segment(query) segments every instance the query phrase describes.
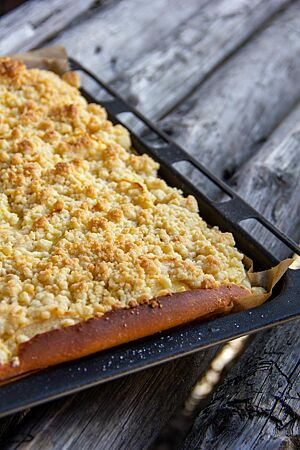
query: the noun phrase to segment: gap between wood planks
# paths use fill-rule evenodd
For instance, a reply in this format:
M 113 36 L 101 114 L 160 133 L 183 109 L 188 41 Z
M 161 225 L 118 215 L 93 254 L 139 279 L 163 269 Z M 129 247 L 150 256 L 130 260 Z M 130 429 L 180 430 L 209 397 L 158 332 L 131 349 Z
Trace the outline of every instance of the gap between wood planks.
M 169 423 L 162 429 L 160 434 L 156 440 L 148 450 L 173 450 L 179 446 L 187 435 L 198 414 L 208 405 L 213 396 L 214 391 L 220 386 L 231 368 L 232 368 L 242 353 L 246 351 L 253 336 L 244 336 L 228 342 L 222 346 L 211 362 L 207 369 L 196 384 L 182 407 L 181 406 L 171 419 Z
M 194 156 L 219 176 L 230 169 L 231 174 L 257 152 L 261 143 L 283 119 L 289 112 L 299 98 L 300 92 L 298 80 L 300 72 L 299 60 L 300 52 L 298 31 L 293 27 L 300 22 L 299 16 L 300 12 L 299 3 L 294 3 L 278 18 L 271 23 L 264 31 L 249 42 L 203 84 L 198 91 L 167 118 L 162 121 L 163 129 L 168 132 Z M 198 172 L 189 178 L 198 185 Z M 201 188 L 205 189 L 205 183 L 200 183 Z M 273 45 L 277 46 L 274 54 Z
M 293 385 L 297 389 L 297 380 L 295 372 L 299 367 L 299 360 L 285 361 L 282 355 L 290 355 L 298 349 L 297 336 L 293 331 L 297 331 L 297 324 L 294 322 L 257 335 L 251 338 L 252 350 L 255 354 L 252 360 L 248 352 L 245 352 L 232 369 L 225 383 L 226 397 L 219 387 L 212 396 L 211 405 L 204 405 L 204 410 L 199 410 L 195 428 L 190 434 L 182 448 L 200 448 L 211 449 L 213 444 L 218 447 L 223 442 L 225 448 L 235 449 L 240 448 L 264 448 L 270 436 L 272 436 L 272 448 L 279 448 L 280 444 L 293 445 L 297 439 L 297 422 L 300 429 L 300 419 L 296 409 L 297 400 L 289 392 Z M 246 167 L 241 169 L 238 184 L 238 190 L 243 192 L 246 197 L 251 196 L 251 192 L 255 191 L 255 178 L 260 179 L 260 168 L 265 167 L 271 175 L 276 176 L 280 168 L 287 172 L 289 186 L 282 186 L 281 198 L 285 199 L 285 191 L 290 193 L 286 199 L 286 204 L 276 202 L 273 195 L 277 196 L 271 183 L 268 183 L 268 177 L 264 177 L 265 183 L 259 189 L 265 189 L 270 193 L 274 192 L 271 196 L 255 196 L 261 207 L 266 204 L 266 215 L 270 216 L 272 210 L 266 202 L 277 206 L 278 213 L 282 212 L 285 214 L 276 214 L 274 221 L 283 225 L 290 231 L 294 229 L 298 231 L 296 238 L 300 239 L 299 226 L 300 188 L 299 184 L 300 172 L 299 158 L 300 126 L 300 103 L 276 130 L 261 150 Z M 227 410 L 228 417 L 226 425 L 218 425 L 218 414 L 225 414 Z M 268 368 L 275 370 L 277 386 L 268 380 L 269 376 Z M 242 174 L 251 170 L 253 174 L 252 180 L 244 184 Z M 229 438 L 234 436 L 239 425 L 239 442 L 235 444 Z M 283 329 L 291 335 L 289 339 L 282 333 L 281 340 L 277 339 Z M 247 433 L 242 431 L 247 425 L 250 438 L 246 443 Z M 287 207 L 288 203 L 292 209 L 287 217 Z M 250 423 L 257 421 L 256 430 Z M 260 386 L 260 376 L 265 382 Z M 295 435 L 293 435 L 293 426 L 295 422 Z M 276 348 L 272 342 L 272 338 L 276 343 Z M 245 373 L 242 380 L 240 373 Z M 266 372 L 260 374 L 259 369 Z M 277 243 L 273 248 L 279 248 Z M 291 149 L 287 154 L 286 149 Z M 270 238 L 266 242 L 271 243 Z M 277 355 L 279 348 L 281 353 Z M 286 436 L 289 432 L 290 437 Z
M 224 381 L 223 388 L 227 391 L 225 396 L 219 387 L 214 394 L 210 404 L 200 411 L 192 429 L 180 449 L 201 448 L 208 450 L 216 448 L 235 450 L 243 448 L 252 449 L 260 449 L 298 448 L 295 442 L 300 442 L 299 392 L 299 377 L 300 373 L 298 325 L 296 321 L 255 336 L 251 344 L 252 354 L 245 352 Z
M 252 36 L 258 34 L 271 24 L 275 19 L 281 15 L 284 10 L 288 7 L 288 4 L 285 5 L 282 5 L 282 7 L 267 18 L 264 22 L 260 23 L 257 27 L 253 29 L 251 33 L 242 40 L 241 40 L 239 44 L 226 54 L 224 55 L 223 59 L 221 59 L 204 75 L 202 79 L 191 88 L 190 92 L 187 93 L 180 98 L 178 100 L 173 106 L 163 112 L 158 118 L 159 121 L 164 119 L 175 111 L 176 111 L 179 106 L 184 103 L 197 92 L 198 89 L 209 79 L 211 75 L 215 72 L 243 47 L 246 42 L 250 41 Z M 298 0 L 291 0 L 291 3 L 296 1 Z
M 213 387 L 197 399 L 197 384 L 194 389 L 194 397 L 193 391 L 184 408 L 180 408 L 167 425 L 154 443 L 152 448 L 156 450 L 169 450 L 174 447 L 180 446 L 180 442 L 188 432 L 192 422 L 207 407 L 212 400 L 216 390 L 221 387 L 224 380 L 229 373 L 229 369 L 233 370 L 241 355 L 245 353 L 248 348 L 255 339 L 254 335 L 248 337 L 242 342 L 240 347 L 220 373 L 212 374 L 215 378 L 212 383 Z M 300 104 L 299 102 L 279 126 L 275 129 L 261 149 L 245 166 L 241 167 L 235 177 L 235 182 L 238 193 L 241 189 L 245 197 L 251 197 L 252 185 L 252 180 L 259 176 L 259 166 L 265 164 L 270 165 L 269 161 L 271 156 L 272 165 L 269 170 L 278 175 L 277 168 L 280 164 L 276 160 L 280 155 L 285 156 L 285 147 L 287 141 L 293 141 L 294 134 L 300 138 Z M 281 403 L 291 418 L 296 418 L 300 423 L 300 417 L 292 407 L 285 400 L 283 391 L 276 399 L 271 409 L 260 408 L 244 401 L 245 407 L 249 408 L 249 415 L 252 407 L 253 414 L 266 416 L 266 427 L 269 420 L 274 422 L 275 426 L 286 427 L 286 422 L 274 414 L 275 408 Z M 296 211 L 290 221 L 295 223 L 293 228 L 297 229 L 297 213 L 299 206 L 300 190 L 298 186 L 295 198 L 291 203 Z M 276 240 L 270 247 L 271 251 L 277 250 L 278 258 L 286 256 L 286 248 L 281 246 Z M 199 381 L 206 381 L 215 363 L 221 355 L 222 348 L 212 361 L 210 366 Z M 297 154 L 293 149 L 288 155 L 288 167 L 295 167 L 293 161 Z M 300 167 L 298 162 L 298 168 L 290 178 L 291 186 L 295 189 L 292 179 L 297 180 L 297 172 L 300 180 Z M 253 178 L 245 184 L 243 173 L 253 172 Z M 274 363 L 280 373 L 288 382 L 293 372 L 288 376 Z M 272 216 L 272 221 L 276 223 L 281 216 Z M 259 230 L 247 230 L 256 236 Z M 272 208 L 267 210 L 267 216 L 272 215 Z M 270 241 L 269 236 L 265 234 L 262 239 Z M 193 441 L 189 440 L 185 450 L 187 450 Z M 266 184 L 266 190 L 271 189 L 270 185 Z M 210 388 L 209 383 L 206 383 L 206 388 Z M 279 437 L 276 446 L 281 442 Z M 298 209 L 297 207 L 297 191 L 298 193 Z M 296 238 L 300 238 L 299 230 Z M 300 148 L 297 144 L 293 148 Z M 243 403 L 239 402 L 240 409 Z M 264 199 L 268 201 L 267 194 Z M 286 219 L 280 219 L 287 223 Z M 293 443 L 293 437 L 289 441 Z

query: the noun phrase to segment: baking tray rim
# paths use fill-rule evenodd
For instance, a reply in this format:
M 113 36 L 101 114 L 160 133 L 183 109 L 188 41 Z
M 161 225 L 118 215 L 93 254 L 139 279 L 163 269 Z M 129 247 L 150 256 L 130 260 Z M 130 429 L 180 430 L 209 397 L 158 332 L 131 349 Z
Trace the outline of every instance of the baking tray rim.
M 299 282 L 300 278 L 300 272 L 289 269 L 283 277 L 276 289 L 281 291 L 274 298 L 257 308 L 231 314 L 206 321 L 196 322 L 163 332 L 76 360 L 68 362 L 29 374 L 25 377 L 0 387 L 0 417 L 100 384 L 169 361 L 182 357 L 244 335 L 254 333 L 300 317 L 300 308 L 293 298 L 300 296 Z M 155 133 L 168 142 L 169 150 L 173 156 L 172 162 L 181 161 L 189 161 L 231 197 L 230 202 L 217 203 L 200 193 L 201 201 L 208 204 L 223 218 L 223 222 L 228 222 L 233 217 L 227 217 L 239 207 L 244 214 L 247 209 L 247 214 L 255 218 L 264 225 L 280 240 L 299 254 L 299 247 L 271 224 L 226 185 L 190 156 L 168 136 L 161 132 L 147 119 L 118 95 L 115 91 L 75 60 L 70 58 L 73 69 L 82 71 L 93 78 L 99 85 L 110 93 L 116 100 L 112 102 L 100 102 L 89 93 L 85 93 L 92 101 L 104 105 L 113 121 L 123 123 L 116 118 L 116 111 L 131 112 L 144 122 Z M 159 153 L 159 147 L 150 147 L 126 125 L 129 130 L 136 146 L 149 154 L 166 168 L 168 165 L 164 153 Z M 126 352 L 132 352 L 131 358 L 142 348 L 146 349 L 163 339 L 164 351 L 139 359 L 133 358 L 127 366 L 120 362 L 125 361 Z M 279 261 L 251 236 L 245 230 L 237 228 L 232 231 L 234 235 L 241 233 L 245 235 L 272 266 Z M 173 167 L 169 167 L 185 192 L 196 189 L 192 184 Z M 119 364 L 101 371 L 101 360 L 107 359 L 107 365 L 119 354 Z M 24 394 L 36 383 L 40 386 L 40 394 L 31 395 L 31 399 L 24 398 Z M 93 369 L 93 362 L 99 366 L 96 372 L 89 374 L 89 368 Z M 59 377 L 70 372 L 70 377 L 59 382 Z M 211 333 L 211 341 L 205 340 L 205 332 Z M 174 348 L 170 343 L 175 337 L 178 341 Z M 50 381 L 58 375 L 55 386 Z M 50 391 L 46 389 L 47 383 L 52 386 Z M 226 208 L 231 201 L 229 209 L 226 213 Z M 240 213 L 237 219 L 243 220 Z M 278 309 L 284 312 L 278 315 Z M 229 325 L 230 330 L 225 327 Z M 188 185 L 188 189 L 183 188 Z

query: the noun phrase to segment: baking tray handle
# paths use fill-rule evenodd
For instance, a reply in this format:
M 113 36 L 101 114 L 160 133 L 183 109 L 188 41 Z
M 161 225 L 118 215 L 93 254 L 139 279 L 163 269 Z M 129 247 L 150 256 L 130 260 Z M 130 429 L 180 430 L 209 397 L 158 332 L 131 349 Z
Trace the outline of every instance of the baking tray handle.
M 100 102 L 110 114 L 115 116 L 119 114 L 127 112 L 132 114 L 140 120 L 153 133 L 167 144 L 160 147 L 161 146 L 151 146 L 151 144 L 143 142 L 143 137 L 135 135 L 135 139 L 150 148 L 152 155 L 161 162 L 166 163 L 173 172 L 178 174 L 178 170 L 173 167 L 174 163 L 184 161 L 191 163 L 191 164 L 230 197 L 230 200 L 223 202 L 213 202 L 216 210 L 230 222 L 236 226 L 239 222 L 248 219 L 255 219 L 266 228 L 278 239 L 292 251 L 300 256 L 300 247 L 291 239 L 283 233 L 256 210 L 246 202 L 224 182 L 218 178 L 192 156 L 185 151 L 166 134 L 160 130 L 155 126 L 145 117 L 125 100 L 112 88 L 97 76 L 74 59 L 70 57 L 70 64 L 72 69 L 81 71 L 91 78 L 107 92 L 114 99 Z M 198 191 L 200 195 L 211 201 L 197 187 L 193 186 L 193 189 Z M 187 177 L 180 173 L 180 175 L 188 181 Z

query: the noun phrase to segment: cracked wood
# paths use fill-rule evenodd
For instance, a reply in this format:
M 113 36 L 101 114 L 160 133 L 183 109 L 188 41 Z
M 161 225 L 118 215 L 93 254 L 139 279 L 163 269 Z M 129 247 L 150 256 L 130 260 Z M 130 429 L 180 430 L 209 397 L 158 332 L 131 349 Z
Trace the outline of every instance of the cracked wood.
M 92 14 L 59 36 L 59 41 L 66 42 L 68 48 L 75 51 L 80 59 L 101 75 L 115 80 L 115 85 L 128 89 L 128 80 L 135 76 L 134 67 L 137 67 L 137 77 L 130 85 L 130 95 L 136 98 L 141 109 L 148 107 L 148 114 L 157 117 L 174 106 L 200 82 L 232 51 L 283 5 L 290 2 L 254 2 L 254 11 L 247 2 L 235 1 L 235 8 L 242 8 L 242 13 L 233 15 L 226 13 L 226 2 L 215 2 L 224 8 L 225 18 L 219 17 L 216 25 L 211 24 L 209 34 L 214 30 L 214 37 L 203 39 L 207 44 L 188 57 L 183 65 L 178 62 L 176 77 L 172 75 L 172 67 L 176 62 L 176 53 L 168 53 L 166 66 L 162 65 L 164 53 L 168 48 L 163 49 L 159 64 L 165 71 L 158 71 L 155 89 L 150 89 L 151 78 L 142 78 L 143 68 L 149 68 L 147 73 L 156 73 L 157 60 L 155 56 L 157 51 L 148 41 L 154 36 L 158 49 L 165 40 L 177 42 L 182 55 L 187 47 L 180 43 L 185 41 L 184 22 L 194 23 L 193 36 L 188 47 L 192 47 L 202 32 L 201 14 L 192 22 L 197 3 L 188 1 L 177 13 L 175 21 L 171 23 L 160 6 L 161 2 L 154 2 L 148 9 L 141 11 L 137 2 L 126 2 L 128 6 L 122 6 L 122 2 L 108 7 L 97 7 Z M 203 352 L 194 356 L 100 387 L 41 408 L 34 409 L 18 428 L 13 430 L 10 435 L 12 442 L 18 437 L 33 440 L 20 448 L 48 448 L 54 443 L 58 449 L 62 445 L 68 448 L 92 447 L 93 438 L 100 446 L 110 442 L 114 448 L 133 446 L 139 448 L 150 443 L 157 435 L 161 427 L 183 401 L 188 391 L 215 351 Z M 251 114 L 237 116 L 236 125 L 240 123 L 241 133 L 249 128 L 249 148 L 256 143 L 257 136 L 256 129 L 253 125 L 255 116 L 252 110 L 257 105 L 266 103 L 265 114 L 272 116 L 261 124 L 261 134 L 266 137 L 269 129 L 273 127 L 288 110 L 298 94 L 298 45 L 293 40 L 297 33 L 291 29 L 291 55 L 280 50 L 275 64 L 269 63 L 269 72 L 275 68 L 281 70 L 278 83 L 263 89 L 255 78 L 248 88 Z M 252 56 L 259 47 L 259 68 L 266 63 L 262 60 L 264 45 L 268 49 L 268 41 L 286 25 L 279 18 L 271 24 L 273 32 L 253 40 Z M 227 120 L 224 110 L 224 123 L 217 134 L 226 142 L 231 132 L 231 122 Z M 274 105 L 269 98 L 274 91 L 276 96 L 283 95 L 279 113 L 273 113 Z M 230 153 L 230 142 L 220 150 L 217 139 L 210 155 L 216 155 L 221 151 Z M 189 117 L 192 124 L 194 117 L 187 106 L 182 113 L 177 114 L 176 119 Z M 121 28 L 105 26 L 116 17 L 114 10 L 119 13 Z M 297 26 L 297 18 L 292 20 L 292 16 L 298 12 L 295 6 L 289 16 L 290 24 Z M 183 141 L 195 133 L 196 121 L 189 134 L 182 131 Z M 149 93 L 140 101 L 139 96 L 143 91 L 143 79 Z M 241 103 L 245 109 L 245 102 L 242 95 L 237 98 L 235 105 Z M 290 78 L 281 65 L 290 64 Z M 259 96 L 250 96 L 254 88 L 259 90 Z M 212 98 L 218 95 L 220 91 L 211 89 Z M 210 2 L 203 2 L 204 11 L 208 10 Z M 194 144 L 205 143 L 205 135 Z M 144 430 L 144 437 L 137 432 L 142 425 Z M 239 50 L 238 55 L 244 55 L 246 47 Z M 165 88 L 172 82 L 176 83 L 172 89 Z M 59 428 L 61 441 L 55 439 Z M 199 79 L 194 75 L 200 66 Z M 63 430 L 59 425 L 67 418 Z M 130 12 L 135 15 L 135 21 L 131 20 Z M 286 90 L 280 85 L 287 81 Z M 126 433 L 119 433 L 122 425 Z M 16 444 L 10 443 L 9 448 L 15 448 Z M 126 52 L 124 52 L 124 40 L 126 40 Z M 222 73 L 222 65 L 216 73 Z M 163 89 L 167 90 L 166 95 L 162 96 Z M 227 34 L 222 37 L 223 27 Z M 226 50 L 224 54 L 221 50 L 223 45 Z M 103 405 L 108 405 L 108 410 L 103 409 Z M 252 64 L 257 63 L 253 55 Z M 221 77 L 215 77 L 219 84 Z M 130 33 L 127 41 L 125 33 Z M 78 39 L 79 34 L 86 39 Z M 192 83 L 188 78 L 192 73 Z M 244 120 L 248 128 L 243 127 Z M 178 26 L 182 32 L 177 33 Z M 230 25 L 225 27 L 226 20 Z M 141 18 L 141 24 L 136 18 Z
M 198 448 L 208 450 L 218 448 L 236 450 L 243 448 L 256 449 L 286 448 L 296 448 L 300 441 L 299 391 L 300 373 L 299 346 L 300 348 L 299 321 L 257 334 L 244 354 L 215 393 L 209 405 L 199 415 L 190 434 L 181 449 Z M 244 166 L 235 176 L 236 187 L 239 193 L 273 222 L 294 238 L 300 240 L 299 214 L 300 208 L 300 103 L 270 138 L 257 155 Z M 278 242 L 252 226 L 251 233 L 260 238 L 265 246 L 283 257 L 287 251 L 281 247 Z M 284 182 L 280 181 L 284 175 Z

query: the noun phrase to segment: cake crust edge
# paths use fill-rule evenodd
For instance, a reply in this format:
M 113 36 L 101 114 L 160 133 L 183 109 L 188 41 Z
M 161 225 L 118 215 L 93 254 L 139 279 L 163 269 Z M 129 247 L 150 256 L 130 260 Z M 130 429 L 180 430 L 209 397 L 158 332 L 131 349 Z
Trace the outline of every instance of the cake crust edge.
M 232 284 L 210 289 L 198 289 L 177 293 L 155 298 L 132 308 L 122 308 L 114 309 L 100 317 L 91 318 L 73 325 L 38 334 L 18 347 L 18 355 L 9 362 L 0 366 L 0 382 L 5 381 L 26 373 L 85 356 L 148 336 L 196 320 L 227 313 L 236 308 L 238 304 L 237 299 L 251 295 L 249 290 L 241 286 Z

